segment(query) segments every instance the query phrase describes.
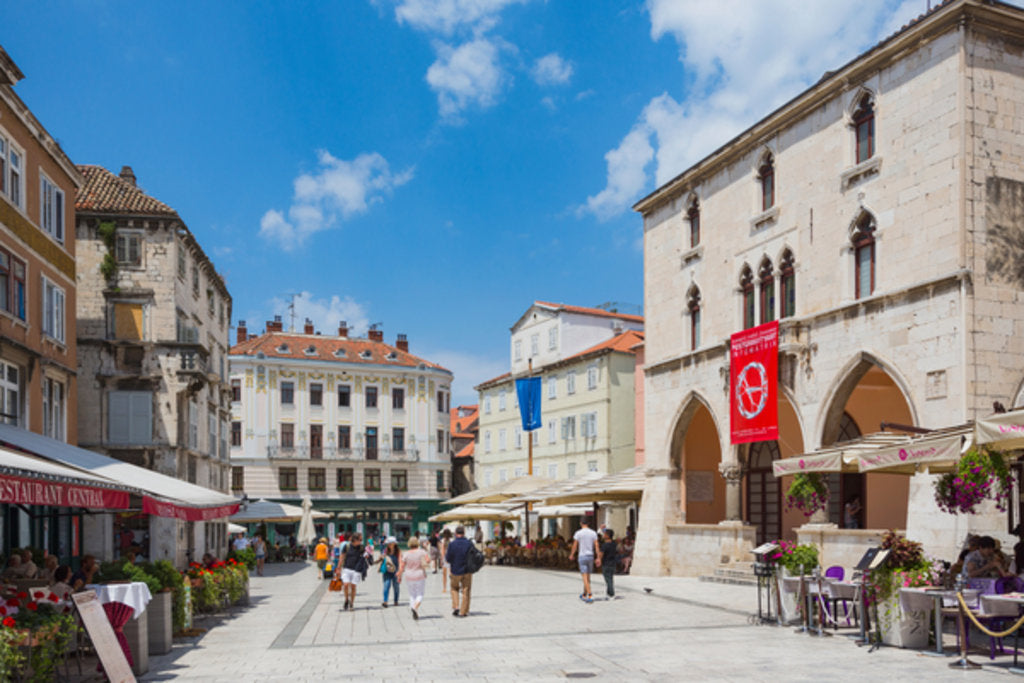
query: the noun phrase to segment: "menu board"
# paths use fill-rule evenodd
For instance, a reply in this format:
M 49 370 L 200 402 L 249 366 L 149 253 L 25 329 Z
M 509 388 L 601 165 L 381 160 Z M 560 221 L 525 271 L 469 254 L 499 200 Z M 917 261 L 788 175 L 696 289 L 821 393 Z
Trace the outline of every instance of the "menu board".
M 94 590 L 87 590 L 71 595 L 106 674 L 111 683 L 134 683 L 136 680 L 119 642 L 116 637 L 106 613 Z

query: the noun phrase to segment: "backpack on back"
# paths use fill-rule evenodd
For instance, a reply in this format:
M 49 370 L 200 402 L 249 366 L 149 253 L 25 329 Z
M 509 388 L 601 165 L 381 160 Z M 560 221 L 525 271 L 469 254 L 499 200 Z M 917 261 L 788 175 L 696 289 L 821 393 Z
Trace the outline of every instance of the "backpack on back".
M 466 554 L 465 559 L 466 568 L 468 573 L 476 573 L 484 565 L 485 559 L 484 554 L 471 542 Z

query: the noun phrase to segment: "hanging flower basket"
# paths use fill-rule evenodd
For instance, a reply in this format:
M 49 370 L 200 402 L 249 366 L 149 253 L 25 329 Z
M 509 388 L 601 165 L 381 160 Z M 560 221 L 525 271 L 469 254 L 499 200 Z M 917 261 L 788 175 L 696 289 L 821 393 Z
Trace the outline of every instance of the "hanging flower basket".
M 786 510 L 795 508 L 801 511 L 805 516 L 809 517 L 819 510 L 825 509 L 828 503 L 829 493 L 828 486 L 821 474 L 817 472 L 806 473 L 801 472 L 794 475 L 792 482 L 786 496 Z
M 1014 481 L 1002 453 L 984 447 L 980 449 L 973 447 L 962 456 L 955 471 L 943 475 L 935 483 L 935 499 L 939 508 L 951 514 L 966 513 L 974 513 L 978 505 L 987 499 L 993 499 L 999 511 L 1005 511 L 1009 503 Z

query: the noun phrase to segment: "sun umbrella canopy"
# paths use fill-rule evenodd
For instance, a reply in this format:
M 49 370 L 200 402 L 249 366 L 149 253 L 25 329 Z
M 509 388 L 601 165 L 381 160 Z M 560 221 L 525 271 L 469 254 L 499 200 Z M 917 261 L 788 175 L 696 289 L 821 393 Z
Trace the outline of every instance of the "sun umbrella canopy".
M 1024 448 L 1024 408 L 994 415 L 977 421 L 975 441 L 980 445 L 989 444 L 996 449 L 1011 449 Z
M 572 503 L 611 501 L 638 501 L 642 499 L 647 477 L 646 470 L 643 466 L 638 466 L 605 476 L 569 490 L 561 494 L 551 496 L 545 499 L 547 505 L 558 505 Z
M 535 476 L 525 476 L 469 492 L 441 502 L 448 505 L 482 504 L 489 503 L 499 503 L 550 484 L 555 483 L 551 479 Z
M 229 523 L 227 525 L 227 532 L 230 534 L 237 534 L 241 533 L 243 534 L 247 532 L 246 527 L 239 524 Z
M 489 505 L 467 504 L 446 511 L 430 517 L 429 521 L 436 522 L 475 521 L 481 520 L 494 521 L 514 520 L 518 518 L 518 513 L 504 506 L 496 505 Z
M 313 524 L 312 511 L 312 502 L 309 496 L 307 495 L 303 497 L 301 509 L 302 509 L 302 514 L 296 539 L 299 544 L 309 545 L 315 540 L 315 529 Z
M 564 479 L 506 500 L 505 503 L 536 503 L 545 501 L 547 498 L 566 493 L 601 478 L 606 475 L 596 472 L 588 472 L 578 477 Z
M 238 523 L 259 522 L 286 523 L 300 521 L 303 513 L 302 508 L 288 504 L 259 499 L 240 508 L 238 512 L 230 517 L 228 521 Z M 314 519 L 330 517 L 325 513 L 312 511 L 311 515 Z

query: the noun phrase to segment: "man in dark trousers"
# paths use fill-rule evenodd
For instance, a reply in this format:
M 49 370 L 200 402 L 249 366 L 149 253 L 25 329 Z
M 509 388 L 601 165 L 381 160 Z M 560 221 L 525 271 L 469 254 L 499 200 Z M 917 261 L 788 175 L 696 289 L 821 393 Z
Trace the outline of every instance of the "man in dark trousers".
M 451 577 L 451 593 L 453 612 L 453 616 L 466 617 L 469 613 L 472 575 L 466 568 L 466 556 L 473 542 L 465 537 L 465 528 L 459 524 L 455 531 L 455 539 L 450 542 L 445 558 L 450 567 Z M 461 593 L 461 607 L 460 604 L 460 591 Z

